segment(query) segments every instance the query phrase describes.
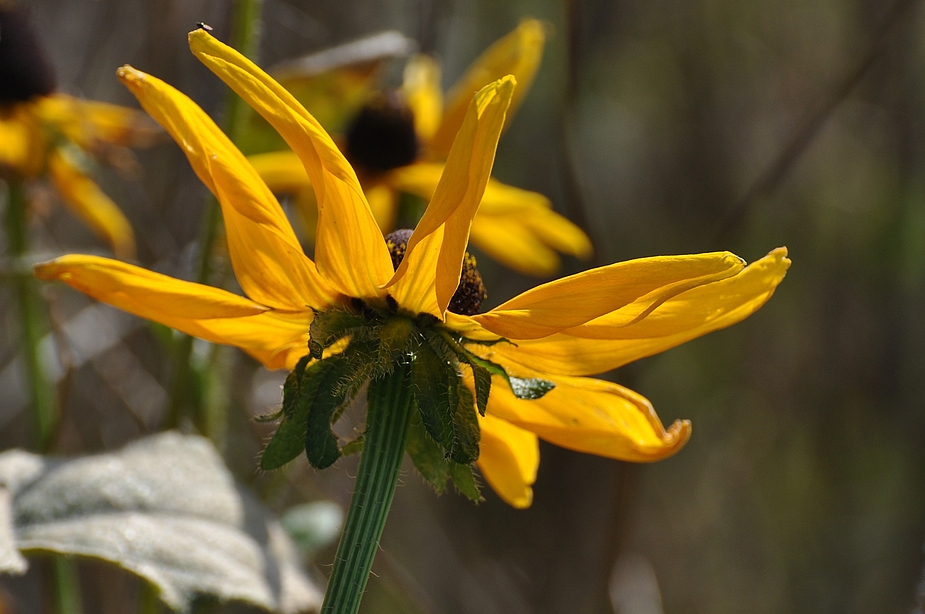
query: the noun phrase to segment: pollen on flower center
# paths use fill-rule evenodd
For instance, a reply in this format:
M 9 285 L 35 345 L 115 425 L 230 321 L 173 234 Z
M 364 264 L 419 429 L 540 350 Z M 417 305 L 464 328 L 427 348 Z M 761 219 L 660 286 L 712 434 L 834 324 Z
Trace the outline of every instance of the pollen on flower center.
M 386 171 L 411 164 L 417 158 L 419 146 L 415 130 L 413 114 L 404 101 L 396 92 L 378 97 L 364 105 L 346 131 L 346 156 L 354 166 L 373 173 Z
M 479 313 L 482 303 L 487 297 L 487 291 L 477 267 L 477 260 L 466 251 L 459 284 L 448 305 L 448 311 L 463 315 L 474 315 Z M 392 260 L 393 267 L 397 269 L 404 257 L 406 248 L 413 231 L 409 229 L 399 229 L 386 236 L 386 241 Z

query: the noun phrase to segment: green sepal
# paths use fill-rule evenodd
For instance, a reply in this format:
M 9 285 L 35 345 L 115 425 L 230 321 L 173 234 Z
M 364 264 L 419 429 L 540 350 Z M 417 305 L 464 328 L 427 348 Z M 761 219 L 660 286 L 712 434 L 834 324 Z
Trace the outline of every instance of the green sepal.
M 362 452 L 365 442 L 365 435 L 360 435 L 341 446 L 341 456 L 347 456 L 361 452 Z
M 510 376 L 501 365 L 480 357 L 468 350 L 456 339 L 448 333 L 441 332 L 440 338 L 454 351 L 461 361 L 470 365 L 473 369 L 476 384 L 477 402 L 479 393 L 479 385 L 478 378 L 485 376 L 476 374 L 476 368 L 485 369 L 490 375 L 499 375 L 507 382 L 512 392 L 517 398 L 525 400 L 535 400 L 543 397 L 546 393 L 555 388 L 555 383 L 541 378 L 520 378 Z M 490 384 L 485 392 L 485 402 L 487 407 L 487 400 Z M 478 410 L 484 415 L 481 403 Z M 467 339 L 467 343 L 471 341 Z
M 479 455 L 480 430 L 475 411 L 475 405 L 473 396 L 469 389 L 460 381 L 456 389 L 457 399 L 457 404 L 452 416 L 454 431 L 454 439 L 453 444 L 449 451 L 450 458 L 457 463 L 468 464 L 478 459 Z
M 416 469 L 438 494 L 445 492 L 448 479 L 451 479 L 457 491 L 474 501 L 478 502 L 482 500 L 479 488 L 473 473 L 471 465 L 458 463 L 446 457 L 442 448 L 430 435 L 425 429 L 418 411 L 413 411 L 410 418 L 406 443 L 406 449 Z
M 400 316 L 392 316 L 386 320 L 382 326 L 378 327 L 377 336 L 379 340 L 377 362 L 381 364 L 393 364 L 399 355 L 408 352 L 412 337 L 412 333 L 415 329 L 413 320 Z
M 442 494 L 446 488 L 448 469 L 448 462 L 443 449 L 429 434 L 424 426 L 419 411 L 412 407 L 406 443 L 406 449 L 415 467 L 422 476 L 434 489 L 438 494 Z
M 491 372 L 482 363 L 493 364 L 478 357 L 466 349 L 451 335 L 445 331 L 436 332 L 428 331 L 425 336 L 435 350 L 446 355 L 454 357 L 459 361 L 468 365 L 472 368 L 476 394 L 475 398 L 479 413 L 484 416 L 486 411 L 491 387 Z M 507 376 L 503 369 L 497 367 L 497 374 Z
M 253 418 L 255 422 L 262 423 L 266 423 L 275 422 L 281 419 L 284 415 L 283 409 L 279 409 L 279 410 L 271 413 L 258 415 Z
M 474 475 L 472 465 L 453 462 L 449 461 L 448 471 L 455 487 L 459 492 L 474 502 L 478 503 L 484 500 L 481 495 L 479 487 Z
M 412 391 L 424 427 L 433 439 L 442 445 L 447 454 L 452 449 L 454 441 L 454 431 L 453 416 L 458 402 L 456 392 L 458 376 L 454 367 L 440 357 L 429 343 L 423 342 L 411 353 Z
M 347 361 L 337 357 L 332 357 L 320 363 L 328 365 L 317 378 L 318 382 L 308 413 L 304 443 L 306 455 L 311 465 L 317 469 L 324 469 L 333 464 L 341 455 L 337 437 L 332 430 L 332 423 L 338 410 L 346 402 L 346 396 L 342 386 L 342 381 L 348 366 Z
M 284 384 L 282 408 L 278 414 L 282 416 L 282 421 L 270 441 L 261 454 L 260 469 L 271 470 L 281 467 L 302 453 L 304 449 L 308 415 L 311 405 L 311 399 L 320 379 L 315 376 L 324 368 L 321 363 L 316 363 L 306 369 L 310 358 L 306 356 L 301 359 L 294 370 L 289 373 Z
M 367 321 L 359 315 L 346 311 L 334 310 L 315 313 L 309 328 L 309 349 L 311 358 L 322 359 L 323 350 L 342 338 L 349 335 L 363 335 L 367 330 Z
M 488 400 L 490 396 L 491 382 L 491 373 L 485 368 L 480 365 L 469 363 L 473 373 L 475 392 L 475 399 L 478 411 L 484 417 L 486 413 Z

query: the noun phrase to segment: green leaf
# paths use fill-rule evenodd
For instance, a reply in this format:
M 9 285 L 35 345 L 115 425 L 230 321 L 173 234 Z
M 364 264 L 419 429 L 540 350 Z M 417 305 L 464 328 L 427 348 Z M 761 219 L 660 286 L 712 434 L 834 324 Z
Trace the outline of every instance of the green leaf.
M 412 410 L 407 434 L 406 449 L 415 467 L 422 476 L 435 490 L 439 495 L 445 491 L 449 463 L 441 446 L 429 435 L 422 422 L 420 412 Z
M 439 357 L 429 343 L 423 342 L 411 355 L 412 359 L 411 363 L 413 394 L 424 426 L 429 434 L 448 451 L 453 447 L 454 435 L 453 414 L 458 403 L 454 388 L 458 378 L 454 367 Z
M 260 468 L 267 471 L 280 468 L 301 454 L 305 447 L 305 438 L 309 411 L 320 380 L 319 375 L 327 368 L 324 362 L 316 362 L 306 369 L 309 358 L 304 356 L 287 377 L 283 389 L 282 420 L 272 438 L 261 455 Z
M 555 384 L 550 381 L 538 378 L 524 378 L 510 377 L 509 381 L 512 392 L 517 398 L 527 400 L 535 400 L 543 397 L 546 393 L 555 388 Z
M 480 491 L 473 472 L 472 466 L 467 464 L 462 464 L 450 461 L 448 469 L 454 485 L 459 492 L 474 502 L 479 502 L 483 501 Z
M 210 442 L 204 438 L 168 432 L 133 442 L 120 451 L 75 458 L 47 458 L 16 450 L 0 454 L 0 573 L 24 573 L 30 565 L 29 555 L 53 553 L 105 561 L 135 574 L 154 585 L 161 600 L 173 610 L 188 612 L 193 601 L 207 597 L 220 602 L 242 601 L 278 614 L 319 611 L 322 594 L 304 574 L 298 550 L 268 509 L 235 480 Z
M 460 381 L 457 390 L 457 401 L 456 409 L 453 414 L 454 440 L 450 455 L 453 461 L 463 464 L 468 464 L 478 459 L 479 453 L 480 430 L 475 411 L 475 406 L 472 392 Z
M 304 448 L 310 464 L 317 469 L 324 469 L 333 464 L 341 455 L 337 437 L 332 430 L 332 421 L 337 411 L 345 401 L 344 391 L 341 385 L 345 372 L 349 366 L 347 361 L 336 356 L 323 361 L 329 365 L 318 377 L 319 382 L 307 418 L 307 425 L 304 441 Z

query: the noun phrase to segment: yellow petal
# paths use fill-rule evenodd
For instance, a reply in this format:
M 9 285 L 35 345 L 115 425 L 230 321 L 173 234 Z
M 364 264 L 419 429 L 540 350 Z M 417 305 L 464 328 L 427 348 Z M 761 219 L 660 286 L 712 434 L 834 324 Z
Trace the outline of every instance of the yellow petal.
M 93 256 L 69 255 L 36 266 L 35 273 L 40 279 L 62 281 L 96 299 L 128 312 L 212 342 L 238 346 L 247 351 L 270 368 L 291 367 L 307 352 L 307 337 L 312 315 L 311 310 L 289 313 L 270 312 L 265 307 L 247 299 L 218 288 L 179 280 L 115 260 Z
M 515 112 L 531 84 L 541 61 L 545 39 L 543 24 L 533 18 L 524 21 L 513 31 L 488 48 L 449 91 L 442 123 L 431 141 L 431 152 L 435 157 L 442 158 L 446 156 L 461 125 L 473 93 L 488 84 L 508 74 L 514 75 L 519 86 L 511 105 L 511 113 Z
M 443 115 L 443 101 L 441 85 L 441 73 L 439 65 L 434 59 L 426 55 L 421 54 L 414 57 L 406 64 L 403 75 L 402 93 L 413 114 L 416 133 L 422 143 L 428 143 L 436 131 Z
M 222 207 L 230 256 L 238 280 L 245 293 L 257 302 L 271 307 L 292 311 L 302 310 L 307 306 L 323 308 L 337 300 L 337 293 L 317 271 L 313 262 L 306 257 L 279 203 L 247 160 L 214 123 L 194 102 L 164 82 L 126 65 L 116 73 L 151 115 L 164 127 L 182 148 L 198 177 L 215 195 Z
M 291 151 L 277 151 L 248 156 L 248 160 L 269 188 L 275 194 L 293 194 L 311 188 L 310 180 L 299 158 Z
M 195 55 L 257 111 L 279 132 L 302 161 L 315 191 L 319 212 L 316 234 L 315 257 L 319 271 L 344 295 L 360 298 L 380 297 L 384 293 L 380 288 L 392 275 L 393 269 L 389 253 L 354 171 L 327 133 L 299 102 L 267 74 L 239 53 L 218 41 L 201 28 L 189 33 L 190 47 Z
M 117 257 L 130 260 L 135 254 L 135 245 L 133 232 L 130 224 L 117 206 L 97 185 L 77 168 L 61 149 L 52 152 L 48 159 L 48 169 L 53 182 L 63 201 L 71 210 L 109 243 Z
M 610 382 L 588 378 L 558 377 L 552 378 L 557 386 L 540 399 L 524 400 L 516 398 L 502 381 L 493 382 L 488 408 L 489 413 L 537 435 L 550 443 L 573 450 L 626 461 L 647 462 L 661 459 L 676 453 L 688 440 L 691 430 L 690 421 L 677 421 L 666 431 L 648 400 L 631 390 Z M 534 372 L 512 372 L 518 375 L 538 375 Z
M 560 334 L 534 340 L 518 340 L 516 345 L 503 343 L 487 347 L 471 346 L 476 352 L 494 361 L 536 369 L 548 373 L 571 375 L 589 375 L 609 371 L 634 361 L 666 350 L 706 334 L 729 326 L 746 318 L 756 311 L 771 297 L 790 265 L 785 249 L 780 248 L 752 264 L 736 275 L 720 281 L 688 290 L 665 301 L 642 319 L 636 319 L 647 307 L 646 301 L 637 301 L 622 309 Z M 479 338 L 471 318 L 457 316 L 449 325 L 472 338 Z
M 534 499 L 532 486 L 535 481 L 539 462 L 539 444 L 536 435 L 487 413 L 485 417 L 479 417 L 481 435 L 480 442 L 480 454 L 477 464 L 482 475 L 491 488 L 507 503 L 515 508 L 522 509 L 529 507 Z
M 593 269 L 539 286 L 521 294 L 487 313 L 477 315 L 472 318 L 490 331 L 513 340 L 539 338 L 577 326 L 626 306 L 645 296 L 649 309 L 653 308 L 673 296 L 693 287 L 715 282 L 738 273 L 745 266 L 741 259 L 727 251 L 703 254 L 644 258 Z
M 482 89 L 473 100 L 453 147 L 431 202 L 408 242 L 405 256 L 389 285 L 395 285 L 393 295 L 401 306 L 413 312 L 431 314 L 441 318 L 458 284 L 472 220 L 476 213 L 490 175 L 498 139 L 515 86 L 514 77 L 508 76 Z

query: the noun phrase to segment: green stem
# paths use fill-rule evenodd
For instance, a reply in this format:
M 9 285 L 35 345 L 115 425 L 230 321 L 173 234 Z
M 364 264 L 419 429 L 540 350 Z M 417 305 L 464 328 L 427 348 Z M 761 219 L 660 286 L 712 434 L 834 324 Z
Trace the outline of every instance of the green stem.
M 6 213 L 6 227 L 8 254 L 16 269 L 13 276 L 13 283 L 18 305 L 21 349 L 28 389 L 31 398 L 34 429 L 34 446 L 40 452 L 47 452 L 52 442 L 58 419 L 58 414 L 54 390 L 46 375 L 39 349 L 42 334 L 47 328 L 44 316 L 44 306 L 37 293 L 34 276 L 19 271 L 17 266 L 28 252 L 27 201 L 23 185 L 16 181 L 9 181 Z
M 75 564 L 73 560 L 65 556 L 58 555 L 53 558 L 52 565 L 53 582 L 54 588 L 55 610 L 56 614 L 81 614 L 83 610 L 79 580 Z
M 197 425 L 214 424 L 220 433 L 225 431 L 224 416 L 216 423 L 220 410 L 210 411 L 202 406 L 209 401 L 204 400 L 202 391 L 196 392 L 197 375 L 190 361 L 194 340 L 187 335 L 182 335 L 175 344 L 173 357 L 175 369 L 171 386 L 171 400 L 165 421 L 165 428 L 176 428 L 179 424 L 184 411 L 190 411 Z M 249 59 L 256 60 L 259 42 L 262 7 L 262 0 L 236 0 L 233 11 L 234 20 L 231 44 Z M 200 248 L 195 278 L 198 283 L 208 283 L 213 274 L 212 259 L 214 244 L 219 237 L 222 220 L 220 205 L 211 195 L 207 200 L 198 240 Z M 239 144 L 245 134 L 252 109 L 230 89 L 225 102 L 226 113 L 223 129 L 233 143 Z M 200 414 L 204 412 L 212 414 L 208 420 Z M 212 439 L 212 433 L 203 430 L 204 435 Z
M 142 580 L 140 581 L 138 614 L 159 614 L 162 608 L 161 607 L 158 589 L 151 583 Z
M 373 381 L 369 384 L 367 423 L 364 448 L 361 457 L 354 491 L 321 610 L 321 614 L 357 614 L 379 542 L 393 498 L 404 453 L 406 435 L 411 408 L 410 368 L 403 363 L 391 374 Z

